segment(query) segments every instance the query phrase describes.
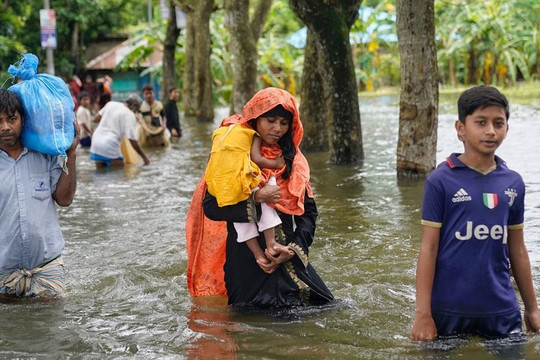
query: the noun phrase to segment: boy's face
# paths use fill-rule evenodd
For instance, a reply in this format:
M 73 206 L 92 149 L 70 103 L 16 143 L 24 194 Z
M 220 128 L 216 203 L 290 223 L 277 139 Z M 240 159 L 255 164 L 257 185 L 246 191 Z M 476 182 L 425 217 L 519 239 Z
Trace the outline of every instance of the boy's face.
M 145 100 L 149 103 L 152 103 L 154 99 L 154 94 L 153 90 L 146 90 L 143 92 L 143 96 Z
M 23 121 L 21 116 L 18 111 L 14 113 L 9 115 L 5 113 L 0 113 L 0 149 L 6 150 L 14 147 L 20 145 L 20 138 L 22 130 Z
M 179 96 L 179 91 L 176 89 L 170 92 L 170 96 L 169 98 L 174 101 L 178 100 Z
M 83 97 L 82 97 L 80 101 L 80 105 L 86 108 L 89 108 L 90 106 L 90 98 L 86 96 L 85 96 Z
M 500 106 L 489 106 L 484 108 L 478 108 L 471 114 L 466 117 L 465 124 L 458 120 L 455 125 L 458 137 L 464 143 L 465 151 L 471 153 L 471 155 L 482 155 L 493 156 L 496 150 L 502 143 L 505 138 L 508 131 L 508 125 L 505 112 Z

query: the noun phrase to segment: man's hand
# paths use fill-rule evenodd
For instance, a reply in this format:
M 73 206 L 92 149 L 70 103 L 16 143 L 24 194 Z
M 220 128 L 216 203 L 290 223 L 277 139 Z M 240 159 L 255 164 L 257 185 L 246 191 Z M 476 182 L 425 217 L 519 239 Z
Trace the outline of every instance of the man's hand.
M 527 330 L 534 333 L 539 333 L 540 331 L 540 312 L 536 309 L 532 312 L 525 310 L 524 315 L 524 320 L 526 327 Z
M 76 149 L 79 143 L 80 139 L 80 127 L 75 118 L 74 121 L 74 131 L 75 133 L 73 141 L 70 147 L 67 151 L 67 153 L 73 153 Z

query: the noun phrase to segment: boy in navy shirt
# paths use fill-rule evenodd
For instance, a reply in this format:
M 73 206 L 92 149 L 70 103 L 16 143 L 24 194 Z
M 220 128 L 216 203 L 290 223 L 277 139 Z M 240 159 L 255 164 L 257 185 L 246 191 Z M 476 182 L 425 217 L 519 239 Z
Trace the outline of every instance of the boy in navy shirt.
M 432 340 L 438 336 L 455 335 L 477 335 L 488 338 L 504 337 L 522 330 L 521 314 L 510 277 L 510 267 L 524 305 L 524 319 L 527 330 L 538 332 L 540 328 L 540 315 L 532 281 L 529 258 L 525 247 L 523 234 L 525 186 L 520 175 L 508 168 L 502 159 L 495 155 L 495 151 L 502 143 L 508 131 L 509 108 L 507 99 L 496 88 L 488 86 L 477 86 L 463 92 L 458 101 L 459 120 L 455 124 L 457 135 L 464 145 L 464 153 L 452 154 L 433 171 L 426 180 L 422 212 L 422 238 L 416 273 L 416 312 L 411 335 L 412 340 Z

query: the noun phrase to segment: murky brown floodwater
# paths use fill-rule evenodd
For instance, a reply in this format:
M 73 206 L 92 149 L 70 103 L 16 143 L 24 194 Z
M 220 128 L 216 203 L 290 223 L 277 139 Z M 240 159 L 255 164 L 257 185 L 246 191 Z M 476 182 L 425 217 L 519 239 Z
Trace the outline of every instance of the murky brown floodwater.
M 333 307 L 304 309 L 300 312 L 275 314 L 256 313 L 244 314 L 233 313 L 218 299 L 191 299 L 186 288 L 185 216 L 193 190 L 204 168 L 210 145 L 210 134 L 215 125 L 184 121 L 185 138 L 169 148 L 150 151 L 151 166 L 97 172 L 82 149 L 78 159 L 78 191 L 73 206 L 59 211 L 67 244 L 64 254 L 67 272 L 68 297 L 60 303 L 41 303 L 25 300 L 0 305 L 0 359 L 41 359 L 235 359 L 520 359 L 539 358 L 540 337 L 531 337 L 523 344 L 486 343 L 479 340 L 438 342 L 421 346 L 408 340 L 414 309 L 414 272 L 420 236 L 420 210 L 423 182 L 398 184 L 394 173 L 398 117 L 397 97 L 361 99 L 362 122 L 366 162 L 364 167 L 327 165 L 328 154 L 307 154 L 312 170 L 312 181 L 320 213 L 315 243 L 311 251 L 311 261 L 340 301 Z M 509 136 L 498 154 L 523 175 L 528 188 L 525 231 L 538 296 L 540 292 L 540 170 L 539 165 L 540 103 L 513 105 Z M 462 148 L 454 134 L 455 104 L 441 105 L 438 160 Z M 227 111 L 222 110 L 216 117 L 216 124 Z

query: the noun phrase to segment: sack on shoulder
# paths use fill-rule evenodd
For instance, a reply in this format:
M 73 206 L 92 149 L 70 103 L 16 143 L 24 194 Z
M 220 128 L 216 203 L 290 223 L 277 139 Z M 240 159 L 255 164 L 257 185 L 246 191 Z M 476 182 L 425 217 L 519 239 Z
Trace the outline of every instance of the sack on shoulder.
M 8 72 L 14 77 L 24 80 L 11 86 L 7 89 L 17 94 L 21 100 L 24 112 L 24 122 L 21 137 L 22 144 L 29 149 L 54 156 L 66 156 L 66 150 L 70 148 L 74 138 L 74 103 L 66 83 L 61 78 L 47 74 L 36 74 L 39 61 L 36 55 L 27 52 L 16 65 L 10 65 Z

